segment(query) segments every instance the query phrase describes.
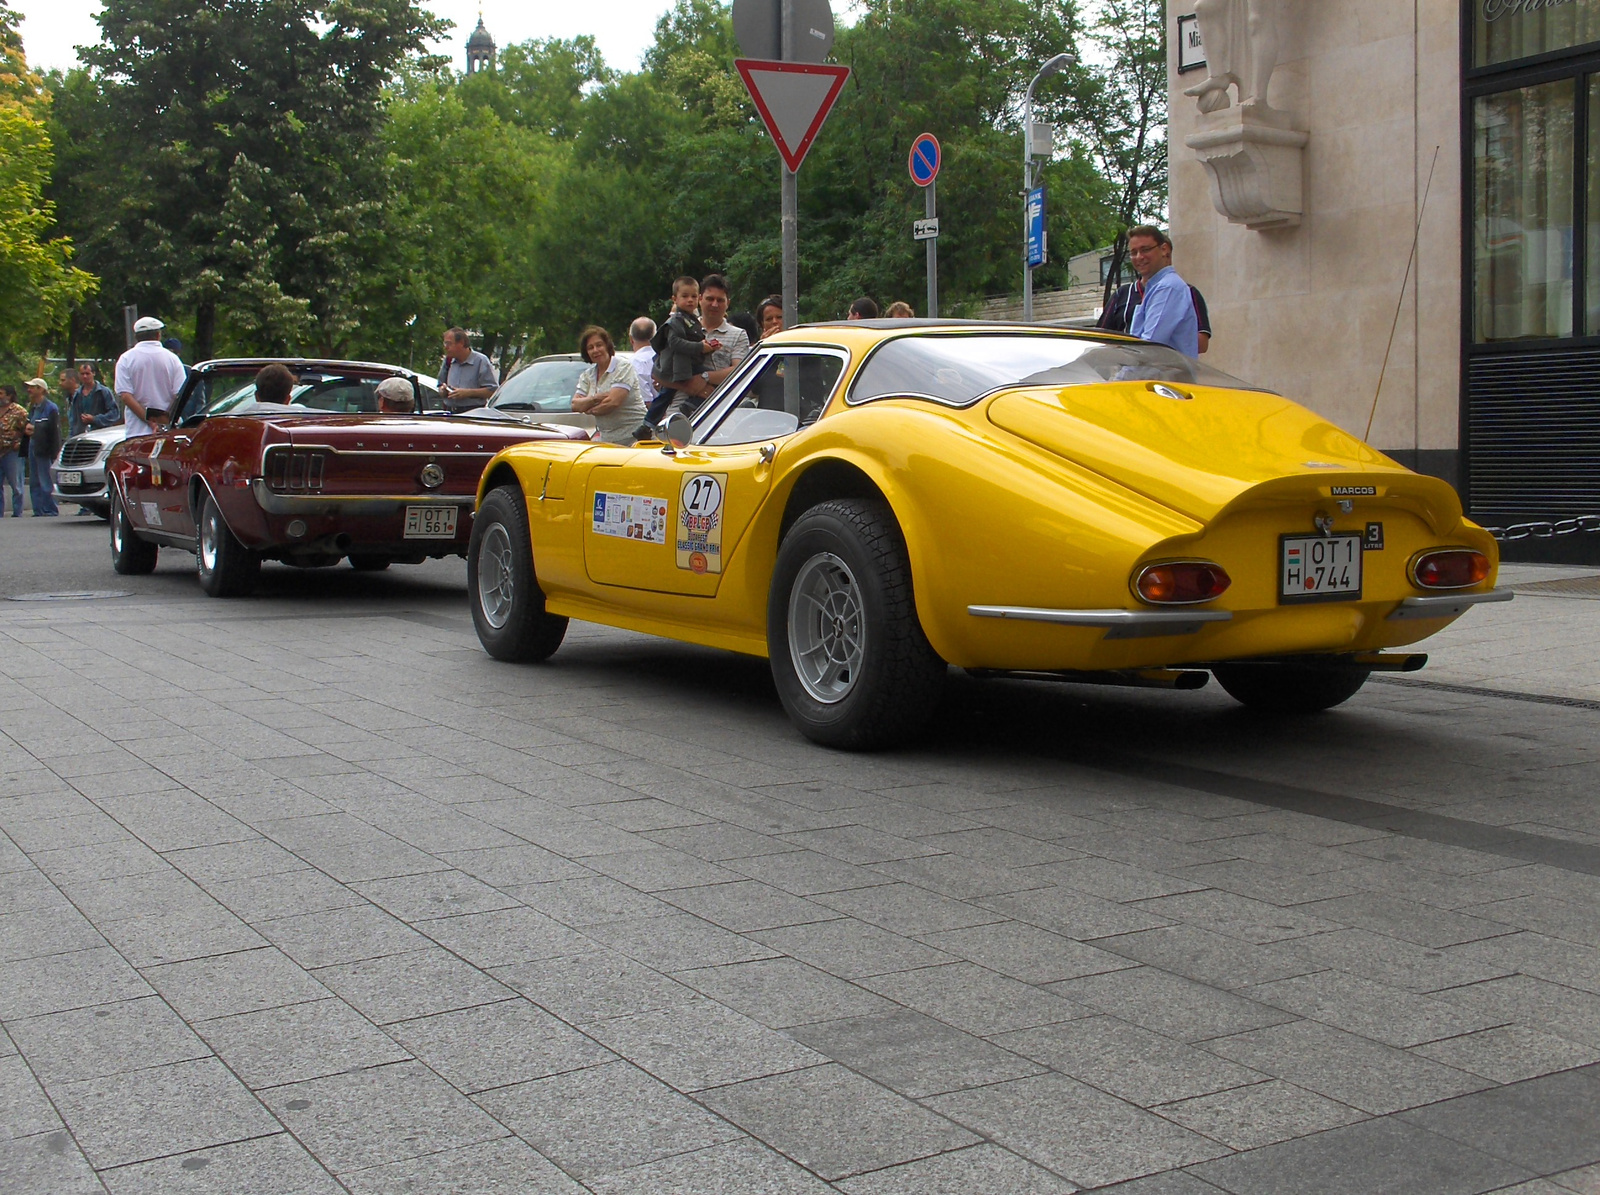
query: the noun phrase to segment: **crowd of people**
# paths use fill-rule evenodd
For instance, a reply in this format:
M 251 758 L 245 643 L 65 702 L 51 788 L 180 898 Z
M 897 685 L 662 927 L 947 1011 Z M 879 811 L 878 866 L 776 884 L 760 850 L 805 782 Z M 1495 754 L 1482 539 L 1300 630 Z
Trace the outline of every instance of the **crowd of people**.
M 748 356 L 755 345 L 785 328 L 782 296 L 769 295 L 750 313 L 729 314 L 731 291 L 726 276 L 714 272 L 699 280 L 685 274 L 672 283 L 670 309 L 661 324 L 642 315 L 628 328 L 628 352 L 620 352 L 609 330 L 591 325 L 579 334 L 579 354 L 588 364 L 572 397 L 573 410 L 594 417 L 600 440 L 628 444 L 651 435 L 675 410 L 691 414 Z M 25 470 L 34 517 L 57 516 L 49 467 L 66 437 L 124 422 L 129 436 L 148 434 L 162 424 L 187 375 L 175 339 L 162 340 L 163 322 L 147 315 L 134 323 L 135 344 L 116 361 L 113 390 L 100 380 L 96 367 L 87 361 L 58 374 L 59 404 L 51 399 L 48 384 L 41 376 L 25 382 L 27 405 L 19 401 L 16 386 L 0 384 L 0 517 L 9 491 L 11 515 L 21 517 Z M 1097 319 L 1097 326 L 1166 345 L 1194 358 L 1207 351 L 1212 332 L 1203 295 L 1180 277 L 1172 265 L 1173 243 L 1161 229 L 1141 224 L 1127 232 L 1128 255 L 1137 279 L 1118 288 Z M 497 369 L 485 354 L 472 348 L 468 331 L 456 326 L 445 332 L 437 387 L 448 410 L 461 411 L 484 405 L 500 383 Z M 874 299 L 863 297 L 850 304 L 846 319 L 912 318 L 911 305 L 896 301 L 881 311 Z M 258 378 L 256 400 L 288 402 L 292 373 L 279 365 L 282 375 Z M 378 393 L 380 413 L 405 414 L 415 407 L 408 382 Z

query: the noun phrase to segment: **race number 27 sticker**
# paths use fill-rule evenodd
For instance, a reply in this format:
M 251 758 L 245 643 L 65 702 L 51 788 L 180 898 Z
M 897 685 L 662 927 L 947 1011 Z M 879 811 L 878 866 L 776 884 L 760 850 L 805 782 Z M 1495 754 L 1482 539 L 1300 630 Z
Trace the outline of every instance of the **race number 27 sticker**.
M 676 533 L 676 566 L 698 574 L 718 574 L 722 573 L 723 507 L 727 477 L 725 473 L 701 473 L 686 476 L 682 482 Z

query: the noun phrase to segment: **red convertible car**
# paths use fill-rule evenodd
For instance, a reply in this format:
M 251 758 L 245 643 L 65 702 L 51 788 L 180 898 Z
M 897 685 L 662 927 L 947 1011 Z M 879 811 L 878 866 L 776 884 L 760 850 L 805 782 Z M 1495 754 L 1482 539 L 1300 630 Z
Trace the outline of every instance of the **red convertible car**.
M 466 553 L 478 482 L 487 461 L 509 445 L 536 439 L 587 439 L 584 429 L 537 424 L 531 416 L 465 419 L 445 413 L 436 390 L 417 375 L 396 365 L 279 358 L 298 378 L 288 405 L 255 401 L 254 375 L 272 359 L 209 361 L 193 369 L 166 428 L 118 444 L 107 461 L 110 538 L 114 569 L 121 574 L 151 573 L 163 545 L 195 552 L 200 585 L 212 596 L 242 595 L 254 589 L 264 559 L 301 567 L 326 567 L 347 558 L 355 569 L 366 570 Z M 380 414 L 376 387 L 393 376 L 411 382 L 411 413 Z

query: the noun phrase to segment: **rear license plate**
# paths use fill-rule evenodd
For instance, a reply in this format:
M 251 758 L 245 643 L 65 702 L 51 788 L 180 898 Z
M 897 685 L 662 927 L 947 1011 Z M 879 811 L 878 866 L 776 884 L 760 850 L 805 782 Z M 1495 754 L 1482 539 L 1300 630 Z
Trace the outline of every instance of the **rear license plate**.
M 404 538 L 433 539 L 453 539 L 456 535 L 458 507 L 406 506 Z
M 83 476 L 81 471 L 63 471 L 58 474 L 58 484 L 63 485 L 81 485 L 83 480 Z
M 1280 603 L 1287 604 L 1361 599 L 1362 588 L 1363 537 L 1359 534 L 1340 533 L 1327 536 L 1280 536 Z

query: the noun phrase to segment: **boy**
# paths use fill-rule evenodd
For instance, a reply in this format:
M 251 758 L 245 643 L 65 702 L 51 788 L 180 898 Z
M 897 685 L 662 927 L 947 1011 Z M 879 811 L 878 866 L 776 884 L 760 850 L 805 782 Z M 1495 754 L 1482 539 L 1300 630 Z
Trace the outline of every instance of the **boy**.
M 674 310 L 657 334 L 657 342 L 661 342 L 656 363 L 656 376 L 662 381 L 659 391 L 646 416 L 655 423 L 665 416 L 675 402 L 688 413 L 710 393 L 710 387 L 705 376 L 708 356 L 721 347 L 721 340 L 707 338 L 697 313 L 700 297 L 697 279 L 682 275 L 673 284 Z

